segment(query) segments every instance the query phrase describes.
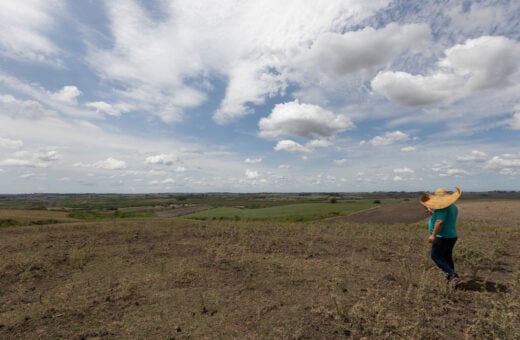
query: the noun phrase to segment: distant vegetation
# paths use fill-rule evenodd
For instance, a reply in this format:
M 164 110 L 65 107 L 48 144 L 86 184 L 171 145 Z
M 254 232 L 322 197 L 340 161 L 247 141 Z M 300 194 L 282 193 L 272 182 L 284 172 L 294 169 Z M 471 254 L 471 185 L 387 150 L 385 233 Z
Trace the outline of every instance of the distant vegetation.
M 251 209 L 231 207 L 221 207 L 183 216 L 188 219 L 209 220 L 213 220 L 217 219 L 224 220 L 264 220 L 271 219 L 289 221 L 305 221 L 316 220 L 328 217 L 343 215 L 347 215 L 356 211 L 363 210 L 375 205 L 365 200 L 354 201 L 339 203 L 303 203 L 263 208 Z

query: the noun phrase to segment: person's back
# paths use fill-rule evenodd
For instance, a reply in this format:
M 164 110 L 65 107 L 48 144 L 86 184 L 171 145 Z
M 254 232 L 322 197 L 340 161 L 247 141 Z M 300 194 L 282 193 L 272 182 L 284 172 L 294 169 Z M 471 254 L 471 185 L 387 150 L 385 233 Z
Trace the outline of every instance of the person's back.
M 451 204 L 451 205 L 447 207 L 442 209 L 438 209 L 434 210 L 433 217 L 432 217 L 434 224 L 437 219 L 443 221 L 441 231 L 437 235 L 437 237 L 446 238 L 456 238 L 457 236 L 456 224 L 458 215 L 458 209 L 455 204 Z

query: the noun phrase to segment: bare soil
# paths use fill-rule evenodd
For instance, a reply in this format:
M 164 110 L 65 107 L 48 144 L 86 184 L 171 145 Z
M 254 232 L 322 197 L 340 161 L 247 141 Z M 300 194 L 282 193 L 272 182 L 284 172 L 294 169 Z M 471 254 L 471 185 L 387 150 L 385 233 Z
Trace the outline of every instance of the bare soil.
M 161 217 L 165 218 L 172 217 L 177 217 L 194 213 L 210 209 L 212 208 L 211 206 L 201 205 L 196 205 L 192 206 L 178 207 L 174 209 L 163 209 L 155 211 L 153 215 L 156 217 Z
M 396 204 L 386 204 L 351 214 L 347 216 L 340 216 L 326 219 L 326 221 L 333 222 L 348 222 L 376 224 L 403 224 L 416 223 L 427 218 L 424 207 L 419 202 L 403 202 Z
M 482 225 L 512 227 L 519 226 L 520 216 L 520 200 L 469 201 L 462 200 L 456 203 L 459 210 L 459 219 L 458 224 L 462 225 L 466 224 L 477 223 Z M 326 221 L 339 222 L 349 222 L 373 224 L 407 224 L 423 222 L 426 223 L 428 217 L 423 206 L 417 202 L 410 201 L 397 204 L 388 204 L 365 210 L 346 216 L 340 216 L 326 219 Z
M 412 202 L 365 211 L 332 223 L 294 223 L 158 220 L 111 221 L 0 229 L 0 338 L 5 339 L 146 339 L 392 339 L 396 338 L 429 339 L 491 338 L 504 339 L 520 338 L 520 256 L 519 201 L 465 202 L 458 203 L 462 223 L 461 238 L 455 249 L 455 261 L 463 280 L 457 287 L 447 285 L 442 274 L 429 259 L 424 210 L 418 203 Z

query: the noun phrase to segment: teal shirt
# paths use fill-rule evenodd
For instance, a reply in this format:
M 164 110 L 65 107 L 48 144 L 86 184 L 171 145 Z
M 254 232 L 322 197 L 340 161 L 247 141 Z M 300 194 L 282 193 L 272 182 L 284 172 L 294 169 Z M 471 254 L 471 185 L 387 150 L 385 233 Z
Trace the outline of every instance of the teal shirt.
M 442 228 L 441 232 L 437 234 L 437 237 L 446 238 L 457 238 L 456 224 L 458 215 L 458 208 L 453 204 L 443 209 L 434 210 L 433 214 L 429 221 L 429 233 L 432 234 L 436 220 L 442 220 L 443 222 Z

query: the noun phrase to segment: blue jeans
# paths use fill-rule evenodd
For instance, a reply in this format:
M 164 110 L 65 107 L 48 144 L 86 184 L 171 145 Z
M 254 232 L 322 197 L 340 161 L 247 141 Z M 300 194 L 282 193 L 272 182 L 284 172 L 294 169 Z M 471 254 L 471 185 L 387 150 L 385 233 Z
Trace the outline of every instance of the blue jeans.
M 434 241 L 432 245 L 431 253 L 431 257 L 438 267 L 444 271 L 447 275 L 448 279 L 459 275 L 455 271 L 452 252 L 455 244 L 458 238 L 443 238 L 437 237 Z

